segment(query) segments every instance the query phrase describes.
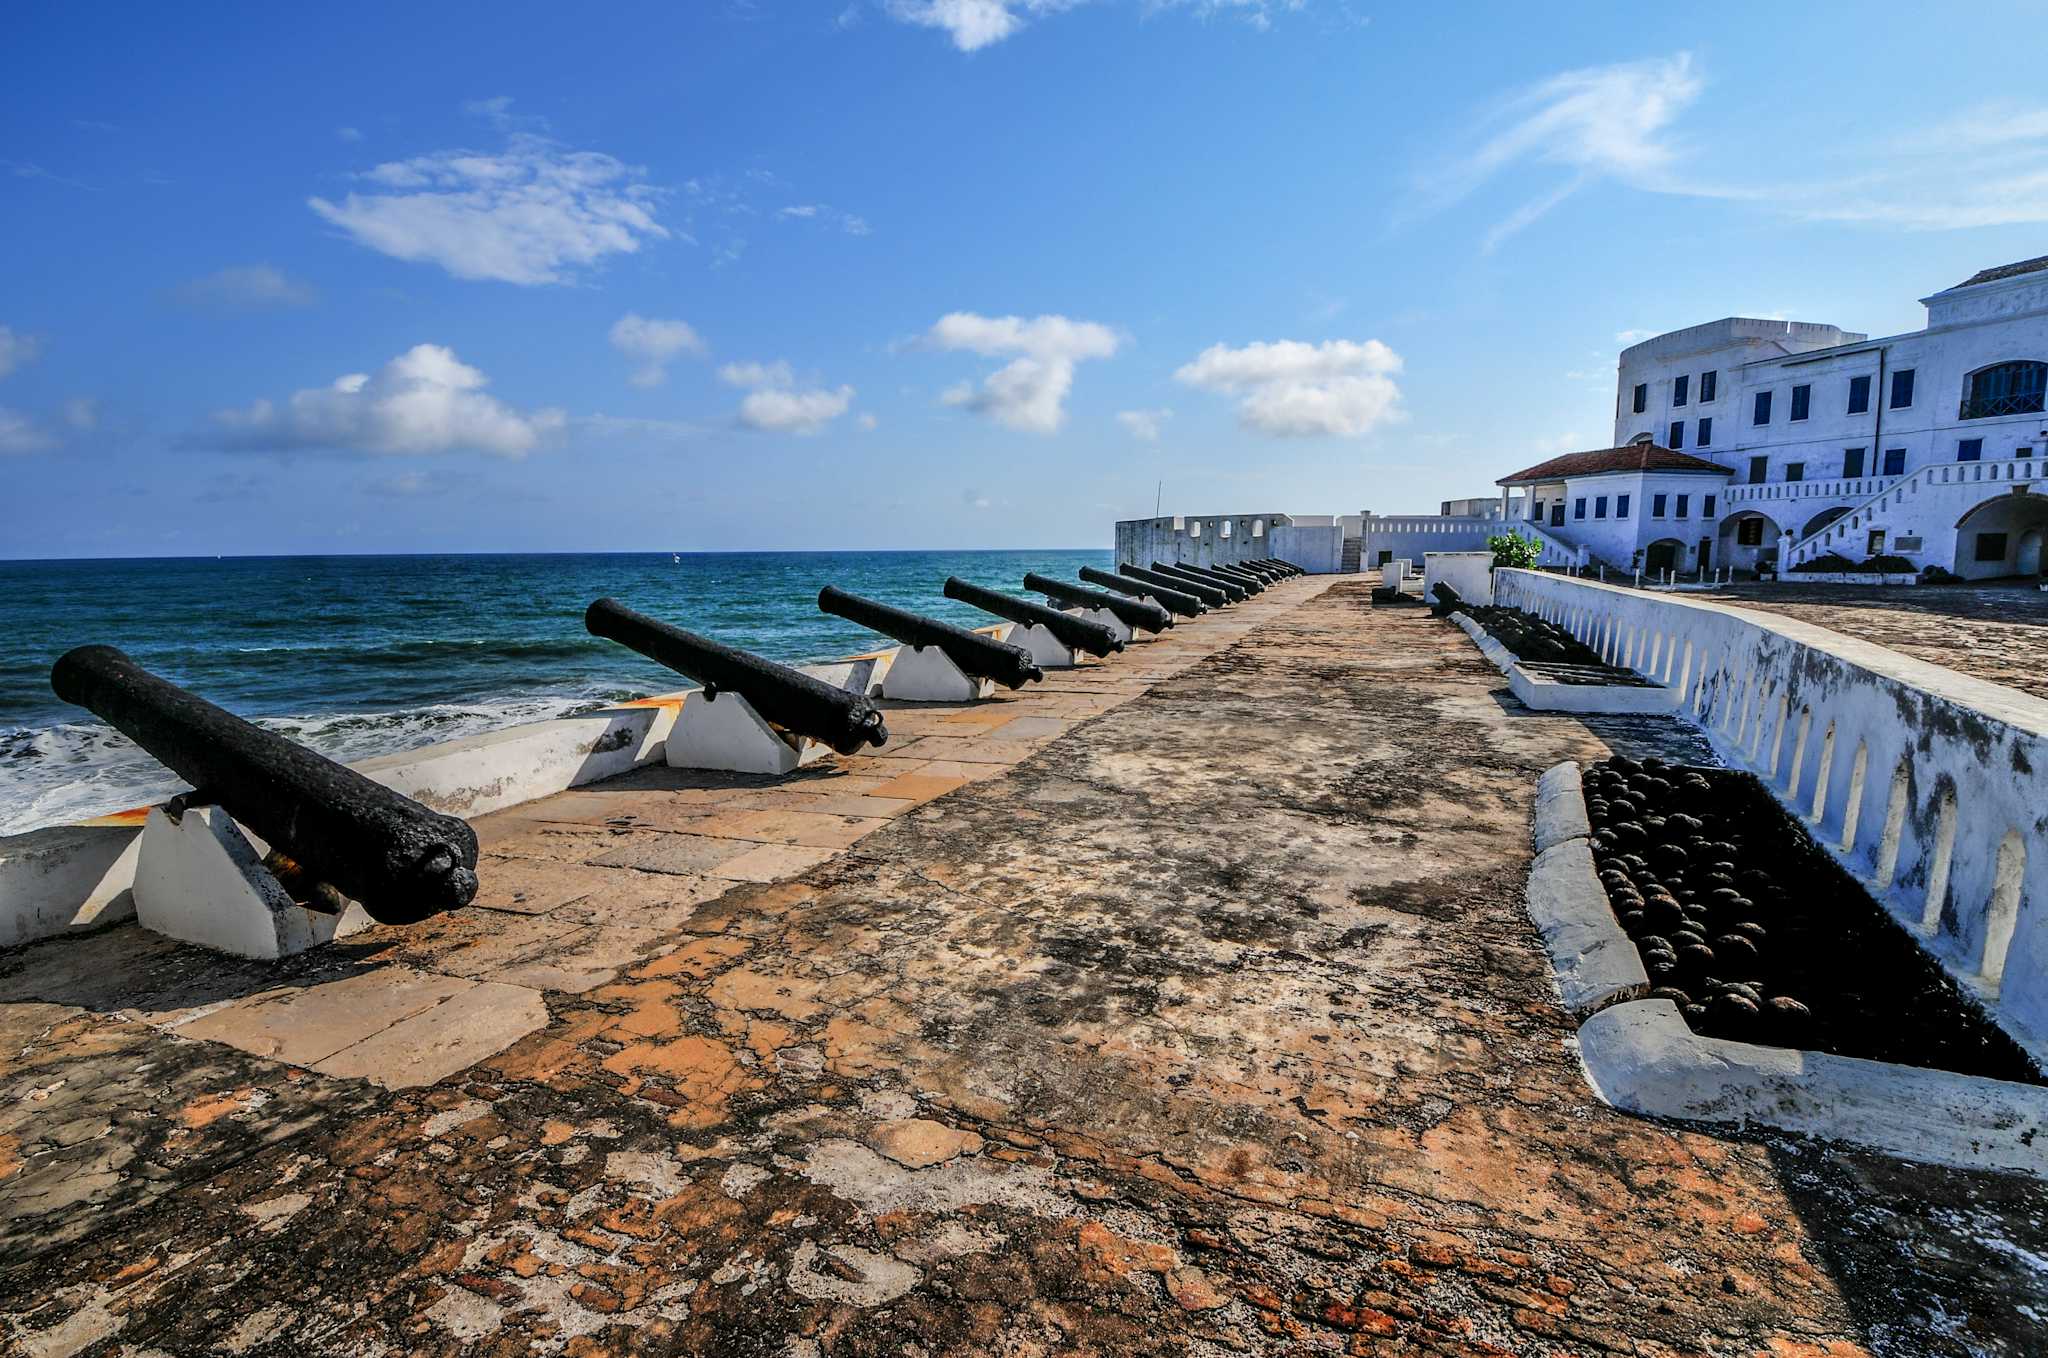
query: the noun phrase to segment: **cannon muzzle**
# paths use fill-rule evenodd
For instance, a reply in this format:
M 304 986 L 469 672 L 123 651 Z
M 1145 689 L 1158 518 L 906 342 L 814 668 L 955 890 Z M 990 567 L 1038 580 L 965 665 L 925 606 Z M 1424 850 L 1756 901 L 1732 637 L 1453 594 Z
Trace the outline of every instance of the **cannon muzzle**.
M 1255 576 L 1228 566 L 1218 565 L 1200 566 L 1182 562 L 1183 567 L 1200 577 L 1235 586 L 1243 590 L 1248 596 L 1257 594 L 1263 591 L 1265 584 Z
M 58 698 L 93 711 L 202 793 L 185 802 L 218 805 L 313 878 L 356 900 L 381 924 L 407 924 L 469 904 L 477 890 L 478 839 L 466 821 L 433 810 L 283 736 L 255 725 L 141 668 L 129 656 L 111 646 L 86 645 L 67 652 L 54 665 L 50 681 Z
M 972 584 L 956 577 L 948 577 L 942 589 L 945 596 L 1021 624 L 1043 627 L 1064 646 L 1101 658 L 1124 649 L 1123 640 L 1110 628 L 1034 602 Z
M 853 621 L 915 648 L 936 647 L 963 673 L 971 677 L 989 679 L 1013 689 L 1043 678 L 1043 672 L 1027 650 L 966 629 L 828 586 L 820 591 L 818 605 L 822 611 Z
M 1208 606 L 1194 595 L 1181 589 L 1140 581 L 1134 577 L 1093 567 L 1082 567 L 1076 573 L 1083 579 L 1120 593 L 1162 606 L 1177 617 L 1196 617 L 1207 611 Z
M 591 603 L 584 622 L 589 633 L 615 641 L 702 684 L 709 699 L 724 691 L 740 695 L 767 721 L 820 742 L 842 754 L 855 754 L 865 745 L 882 746 L 888 740 L 883 715 L 864 695 L 840 688 L 794 668 L 641 614 L 608 597 Z
M 1159 633 L 1174 625 L 1171 612 L 1163 606 L 1148 601 L 1091 589 L 1034 573 L 1026 573 L 1023 582 L 1024 586 L 1061 602 L 1110 613 L 1129 627 Z

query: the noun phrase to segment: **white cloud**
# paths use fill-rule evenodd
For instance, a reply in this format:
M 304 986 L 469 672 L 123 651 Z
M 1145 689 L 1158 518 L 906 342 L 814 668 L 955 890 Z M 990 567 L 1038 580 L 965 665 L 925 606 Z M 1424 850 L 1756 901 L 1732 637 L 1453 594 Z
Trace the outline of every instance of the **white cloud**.
M 707 352 L 707 346 L 695 330 L 684 321 L 646 318 L 629 312 L 616 321 L 609 331 L 610 343 L 620 352 L 640 364 L 629 379 L 633 385 L 644 387 L 658 386 L 666 380 L 666 364 L 678 355 L 701 356 Z
M 1239 422 L 1245 427 L 1274 436 L 1328 435 L 1361 436 L 1401 416 L 1396 375 L 1403 368 L 1400 356 L 1380 341 L 1333 340 L 1314 345 L 1300 341 L 1257 342 L 1235 349 L 1217 343 L 1174 373 L 1183 384 L 1239 397 Z
M 1127 410 L 1118 412 L 1116 418 L 1132 436 L 1146 442 L 1157 442 L 1161 435 L 1163 423 L 1172 417 L 1173 411 L 1169 408 Z
M 487 394 L 485 374 L 463 363 L 446 347 L 422 343 L 387 363 L 374 374 L 349 374 L 326 387 L 298 391 L 281 405 L 262 399 L 243 409 L 217 412 L 210 432 L 195 441 L 236 450 L 272 452 L 319 449 L 370 454 L 431 454 L 470 449 L 508 458 L 523 457 L 564 428 L 567 418 L 557 409 L 520 412 Z
M 292 279 L 269 263 L 228 267 L 180 286 L 173 295 L 187 305 L 224 309 L 249 310 L 310 306 L 317 300 L 317 294 L 310 286 Z
M 36 359 L 41 354 L 42 344 L 40 337 L 15 331 L 7 325 L 0 325 L 0 377 L 4 377 L 23 365 Z
M 24 413 L 0 406 L 0 454 L 23 454 L 43 451 L 55 446 L 57 440 L 41 430 Z
M 336 138 L 345 143 L 356 143 L 363 140 L 363 134 L 358 128 L 351 126 L 343 126 L 336 129 Z
M 878 418 L 871 413 L 863 413 L 857 417 L 856 423 L 863 432 L 873 432 L 878 426 Z
M 820 210 L 818 205 L 812 204 L 786 206 L 779 210 L 779 215 L 785 218 L 800 218 L 807 219 L 816 217 Z
M 1519 166 L 1538 166 L 1562 173 L 1552 186 L 1513 210 L 1490 230 L 1484 247 L 1489 251 L 1584 187 L 1604 179 L 1661 192 L 1679 191 L 1671 175 L 1678 153 L 1666 138 L 1671 122 L 1698 97 L 1704 85 L 1686 52 L 1673 57 L 1566 71 L 1514 93 L 1494 107 L 1478 129 L 1481 141 L 1424 182 L 1422 211 L 1438 210 L 1466 197 L 1495 176 Z
M 971 488 L 963 490 L 963 503 L 969 508 L 977 510 L 984 510 L 992 507 L 992 502 L 988 497 L 977 490 Z
M 1028 320 L 1014 316 L 990 317 L 956 311 L 941 318 L 928 333 L 927 342 L 940 349 L 969 351 L 988 356 L 1018 354 L 1017 358 L 988 376 L 978 391 L 966 382 L 951 388 L 940 397 L 944 404 L 964 407 L 988 415 L 1010 428 L 1039 433 L 1055 433 L 1065 421 L 1064 405 L 1078 362 L 1114 356 L 1121 344 L 1118 335 L 1106 325 L 1045 314 Z
M 768 363 L 750 362 L 723 365 L 718 374 L 721 380 L 732 386 L 751 389 L 743 399 L 736 419 L 742 426 L 760 431 L 815 435 L 848 410 L 856 393 L 852 386 L 800 388 L 787 361 Z
M 885 11 L 901 22 L 944 31 L 959 51 L 972 52 L 1007 39 L 1038 18 L 1076 8 L 1087 0 L 882 0 Z M 1307 7 L 1307 0 L 1141 0 L 1140 9 L 1146 17 L 1172 10 L 1186 10 L 1204 18 L 1222 15 L 1236 16 L 1261 29 L 1269 28 L 1274 12 L 1297 12 Z M 849 26 L 842 14 L 841 27 Z
M 308 200 L 311 209 L 365 246 L 404 261 L 436 263 L 458 278 L 532 285 L 564 282 L 609 254 L 638 252 L 643 242 L 671 235 L 653 216 L 658 191 L 644 183 L 644 171 L 602 153 L 573 151 L 543 137 L 517 132 L 497 154 L 455 150 L 379 165 L 358 178 L 375 187 L 361 193 L 351 191 L 339 204 L 317 196 Z
M 66 423 L 76 430 L 89 431 L 96 429 L 100 422 L 100 403 L 96 398 L 74 397 L 64 402 L 63 411 Z
M 1654 330 L 1641 328 L 1629 328 L 1616 333 L 1615 342 L 1623 347 L 1631 346 L 1653 337 L 1660 332 Z

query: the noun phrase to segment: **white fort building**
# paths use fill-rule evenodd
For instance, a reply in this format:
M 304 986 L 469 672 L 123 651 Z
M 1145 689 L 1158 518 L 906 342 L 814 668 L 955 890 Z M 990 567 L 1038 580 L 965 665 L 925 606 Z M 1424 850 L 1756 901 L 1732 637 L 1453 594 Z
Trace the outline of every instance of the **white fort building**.
M 1620 354 L 1613 448 L 1560 456 L 1500 479 L 1502 511 L 1542 542 L 1547 562 L 1601 563 L 1617 570 L 1785 569 L 1830 553 L 1857 563 L 1874 556 L 1904 557 L 1917 569 L 1939 567 L 1968 578 L 2039 575 L 2048 517 L 2048 256 L 1979 272 L 1961 284 L 1924 298 L 1926 328 L 1876 339 L 1823 324 L 1732 318 L 1671 332 L 1632 346 Z

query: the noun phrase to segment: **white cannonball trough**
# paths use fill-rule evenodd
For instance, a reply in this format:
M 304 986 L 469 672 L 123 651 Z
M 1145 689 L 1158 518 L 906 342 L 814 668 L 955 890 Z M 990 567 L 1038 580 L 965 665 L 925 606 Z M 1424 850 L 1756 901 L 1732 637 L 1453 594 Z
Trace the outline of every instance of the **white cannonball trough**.
M 1515 697 L 1531 710 L 1614 715 L 1669 715 L 1676 700 L 1671 690 L 1653 683 L 1643 685 L 1566 683 L 1524 667 L 1517 657 L 1468 615 L 1457 612 L 1451 620 L 1473 640 L 1484 656 L 1504 674 Z
M 1563 1005 L 1579 1026 L 1574 1040 L 1590 1089 L 1607 1104 L 1631 1113 L 1721 1125 L 1764 1127 L 1865 1145 L 1900 1158 L 1968 1168 L 2018 1170 L 2048 1178 L 2048 1087 L 1823 1053 L 1718 1039 L 1695 1034 L 1670 999 L 1646 998 L 1650 983 L 1635 945 L 1615 916 L 1596 873 L 1578 764 L 1565 763 L 1548 770 L 1539 783 L 1526 907 L 1542 938 Z

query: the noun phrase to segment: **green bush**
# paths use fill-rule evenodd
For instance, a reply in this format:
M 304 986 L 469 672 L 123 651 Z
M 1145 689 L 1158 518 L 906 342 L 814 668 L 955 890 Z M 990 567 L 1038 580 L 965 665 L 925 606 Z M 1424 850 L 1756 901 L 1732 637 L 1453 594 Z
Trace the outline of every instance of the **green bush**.
M 1488 536 L 1485 546 L 1492 553 L 1494 568 L 1533 568 L 1541 557 L 1541 548 L 1537 542 L 1511 532 Z

